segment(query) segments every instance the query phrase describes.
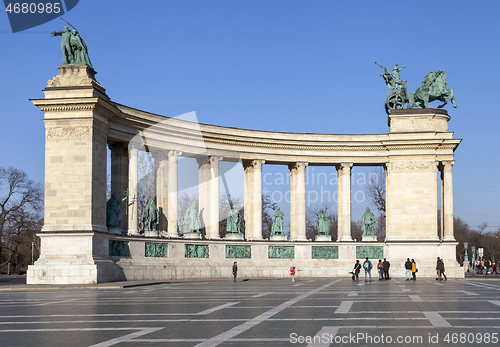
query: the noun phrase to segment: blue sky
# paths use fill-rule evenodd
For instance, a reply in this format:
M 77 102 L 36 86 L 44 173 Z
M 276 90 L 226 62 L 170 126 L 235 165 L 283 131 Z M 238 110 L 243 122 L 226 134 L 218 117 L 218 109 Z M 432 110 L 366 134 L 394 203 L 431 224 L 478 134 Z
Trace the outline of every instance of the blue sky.
M 490 232 L 500 227 L 498 131 L 500 127 L 498 108 L 500 5 L 499 1 L 357 1 L 189 1 L 107 1 L 80 0 L 79 4 L 63 17 L 77 28 L 86 42 L 99 81 L 113 101 L 170 117 L 194 111 L 201 123 L 271 131 L 347 134 L 388 133 L 387 118 L 383 108 L 385 87 L 375 60 L 388 67 L 396 63 L 407 67 L 400 74 L 411 92 L 420 86 L 426 73 L 440 69 L 448 75 L 448 87 L 454 89 L 458 108 L 446 107 L 451 117 L 449 128 L 463 142 L 456 151 L 454 171 L 455 215 L 461 217 L 473 227 L 487 221 Z M 5 12 L 0 17 L 1 66 L 2 70 L 1 97 L 2 151 L 0 155 L 0 166 L 12 166 L 24 170 L 35 180 L 44 181 L 44 129 L 41 112 L 28 99 L 43 98 L 42 88 L 59 72 L 56 67 L 62 63 L 59 38 L 50 37 L 50 31 L 62 30 L 64 23 L 59 19 L 13 35 Z M 353 218 L 359 218 L 366 204 L 353 205 Z

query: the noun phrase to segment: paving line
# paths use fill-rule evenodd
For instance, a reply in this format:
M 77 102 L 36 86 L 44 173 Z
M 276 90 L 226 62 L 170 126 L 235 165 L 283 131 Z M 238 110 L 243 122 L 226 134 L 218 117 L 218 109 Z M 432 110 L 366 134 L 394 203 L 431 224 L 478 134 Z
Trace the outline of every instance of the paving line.
M 339 330 L 341 326 L 323 326 L 313 338 L 313 342 L 308 344 L 307 347 L 329 347 L 331 343 L 327 342 L 322 342 L 322 338 L 323 336 L 327 336 L 331 338 L 335 336 Z M 318 343 L 314 342 L 316 341 L 320 341 Z
M 263 293 L 251 296 L 254 298 L 257 298 L 265 296 L 265 295 L 274 294 L 274 292 L 267 292 Z
M 363 286 L 366 284 L 364 283 L 358 283 L 358 286 Z
M 119 343 L 125 342 L 129 342 L 136 337 L 138 337 L 154 332 L 164 329 L 166 329 L 163 327 L 159 327 L 161 328 L 147 328 L 143 330 L 136 332 L 120 337 L 89 346 L 90 347 L 107 347 L 115 345 Z
M 402 289 L 403 292 L 409 292 L 412 290 L 410 289 Z
M 35 306 L 43 306 L 56 304 L 63 303 L 73 302 L 79 300 L 77 299 L 70 299 L 66 300 L 51 302 L 47 302 L 39 304 L 32 305 Z
M 495 305 L 500 306 L 500 301 L 496 300 L 489 300 L 489 302 Z
M 418 295 L 408 295 L 410 299 L 414 302 L 423 302 L 423 299 Z
M 457 292 L 459 292 L 463 293 L 467 295 L 476 296 L 480 295 L 479 294 L 472 292 L 464 290 L 457 290 Z
M 326 288 L 327 288 L 340 281 L 342 281 L 339 279 L 303 294 L 285 302 L 244 323 L 218 335 L 207 340 L 201 343 L 196 345 L 195 347 L 212 347 L 217 346 L 222 343 L 248 330 L 273 316 L 274 315 L 282 311 L 303 299 L 315 294 Z
M 342 302 L 334 313 L 336 314 L 343 313 L 348 313 L 350 310 L 354 302 L 352 301 L 342 301 Z
M 304 284 L 305 283 L 301 283 L 297 284 L 292 285 L 294 286 L 300 286 Z
M 231 306 L 241 303 L 239 302 L 232 302 L 217 306 L 213 308 L 202 311 L 196 314 L 199 315 L 206 315 L 216 311 L 221 310 L 230 306 Z
M 452 327 L 452 325 L 445 320 L 438 312 L 432 311 L 425 311 L 421 312 L 423 313 L 434 327 Z
M 352 291 L 347 295 L 350 297 L 355 296 L 359 296 L 357 295 L 361 292 L 357 291 Z

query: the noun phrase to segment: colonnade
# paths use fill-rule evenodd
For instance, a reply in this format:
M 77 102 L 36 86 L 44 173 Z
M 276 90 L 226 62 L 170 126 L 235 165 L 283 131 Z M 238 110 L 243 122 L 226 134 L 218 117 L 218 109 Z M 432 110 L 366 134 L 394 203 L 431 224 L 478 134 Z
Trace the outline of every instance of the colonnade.
M 180 238 L 178 230 L 178 158 L 184 153 L 177 150 L 152 152 L 155 162 L 156 203 L 160 214 L 159 231 L 166 232 L 168 238 Z M 119 199 L 126 190 L 128 194 L 127 218 L 122 220 L 122 230 L 127 230 L 129 235 L 139 235 L 137 215 L 138 148 L 132 145 L 128 150 L 126 144 L 110 144 L 111 154 L 111 189 Z M 225 158 L 217 155 L 197 157 L 199 181 L 199 210 L 206 239 L 219 239 L 219 164 Z M 266 161 L 262 159 L 242 160 L 244 171 L 244 199 L 246 240 L 262 240 L 262 167 Z M 305 173 L 308 162 L 288 163 L 290 174 L 290 241 L 306 241 L 306 194 Z M 338 242 L 352 242 L 351 231 L 351 175 L 353 163 L 345 162 L 335 165 L 337 171 L 338 217 Z M 454 161 L 437 161 L 437 167 L 440 171 L 441 239 L 451 241 L 455 240 L 453 232 L 453 199 L 452 168 Z M 386 169 L 386 184 L 391 177 Z M 390 192 L 386 190 L 386 199 L 390 200 Z

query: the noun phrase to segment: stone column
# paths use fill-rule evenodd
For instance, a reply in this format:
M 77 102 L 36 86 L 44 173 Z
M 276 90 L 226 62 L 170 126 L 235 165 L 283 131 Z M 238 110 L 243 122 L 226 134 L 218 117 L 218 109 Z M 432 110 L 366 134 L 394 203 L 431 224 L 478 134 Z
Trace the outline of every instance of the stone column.
M 253 167 L 251 161 L 241 161 L 244 169 L 244 213 L 245 231 L 245 235 L 246 239 L 250 239 L 253 234 L 253 198 L 252 194 L 253 184 Z
M 443 237 L 444 239 L 444 172 L 443 167 L 442 165 L 438 165 L 438 169 L 440 170 L 440 235 L 438 235 L 442 241 Z
M 290 238 L 291 241 L 307 241 L 306 234 L 306 198 L 305 175 L 305 170 L 308 163 L 304 162 L 298 162 L 289 166 L 290 170 L 290 200 L 291 198 L 290 207 L 290 219 L 291 223 Z
M 127 201 L 121 201 L 126 195 L 128 187 L 129 169 L 127 144 L 121 143 L 115 143 L 109 145 L 111 153 L 111 192 L 120 201 L 121 212 L 122 218 L 119 225 L 123 233 L 127 233 L 128 229 L 128 223 Z
M 454 161 L 443 161 L 443 171 L 444 175 L 443 184 L 443 204 L 441 208 L 444 209 L 444 233 L 442 233 L 444 241 L 455 241 L 453 227 L 453 194 L 452 171 L 452 166 L 454 165 Z
M 196 159 L 199 167 L 199 182 L 198 186 L 199 194 L 199 207 L 200 220 L 204 235 L 206 235 L 207 231 L 207 226 L 210 225 L 210 163 L 208 157 L 199 157 Z
M 168 176 L 167 185 L 168 205 L 167 214 L 168 218 L 167 233 L 167 237 L 172 238 L 179 237 L 178 230 L 178 157 L 183 153 L 179 151 L 172 150 L 168 152 Z
M 128 199 L 128 223 L 129 227 L 128 234 L 131 235 L 140 235 L 138 228 L 138 208 L 137 201 L 138 193 L 137 189 L 138 179 L 138 149 L 132 145 L 129 150 L 129 185 L 128 192 L 129 190 Z
M 252 193 L 253 197 L 253 226 L 252 240 L 263 240 L 262 233 L 262 166 L 265 162 L 265 160 L 252 160 L 253 170 L 253 189 Z
M 296 240 L 298 235 L 297 230 L 297 226 L 298 222 L 297 217 L 298 216 L 297 209 L 297 167 L 296 163 L 287 165 L 290 171 L 290 240 Z
M 168 214 L 168 179 L 167 181 L 168 173 L 168 160 L 164 154 L 165 153 L 157 153 L 153 156 L 155 157 L 156 175 L 156 203 L 159 213 L 159 217 L 158 232 L 167 232 L 169 215 Z
M 338 241 L 352 241 L 351 232 L 351 169 L 354 163 L 341 163 L 337 165 L 338 177 Z
M 219 161 L 223 160 L 223 157 L 219 156 L 210 156 L 209 160 L 210 164 L 210 183 L 209 206 L 210 215 L 209 220 L 211 224 L 207 225 L 206 236 L 209 239 L 220 239 L 219 228 L 219 222 L 220 218 L 219 213 L 219 202 L 220 198 L 219 191 Z

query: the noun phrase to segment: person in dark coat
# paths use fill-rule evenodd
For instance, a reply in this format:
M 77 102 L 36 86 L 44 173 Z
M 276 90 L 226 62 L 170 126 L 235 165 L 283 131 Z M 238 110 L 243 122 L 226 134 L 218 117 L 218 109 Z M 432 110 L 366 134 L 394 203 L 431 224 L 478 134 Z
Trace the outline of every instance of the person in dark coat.
M 232 269 L 232 271 L 234 278 L 234 282 L 236 282 L 238 268 L 237 266 L 237 262 L 234 262 Z
M 383 266 L 384 272 L 384 276 L 385 280 L 390 280 L 389 271 L 390 266 L 390 262 L 385 259 L 387 258 L 384 258 Z
M 438 277 L 439 278 L 435 279 L 441 281 L 442 279 L 441 274 L 444 267 L 444 265 L 440 258 L 441 257 L 437 257 L 437 261 L 436 270 Z
M 359 274 L 361 269 L 361 265 L 359 261 L 360 260 L 356 260 L 353 271 L 352 280 L 358 282 L 359 280 Z
M 407 261 L 405 263 L 405 270 L 406 281 L 407 281 L 411 280 L 411 276 L 412 264 L 409 258 L 407 258 Z

